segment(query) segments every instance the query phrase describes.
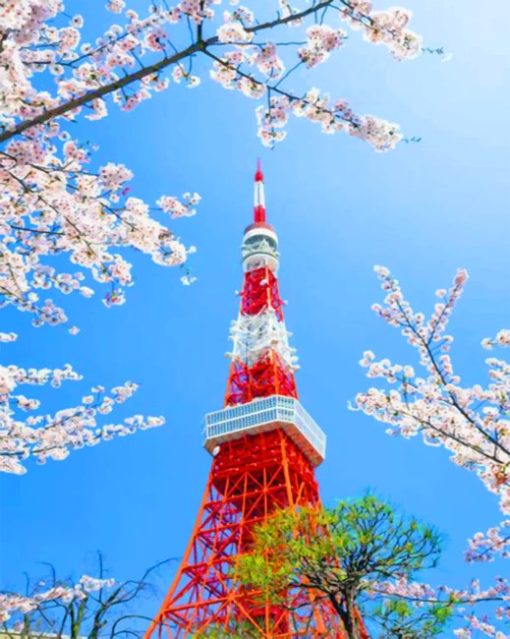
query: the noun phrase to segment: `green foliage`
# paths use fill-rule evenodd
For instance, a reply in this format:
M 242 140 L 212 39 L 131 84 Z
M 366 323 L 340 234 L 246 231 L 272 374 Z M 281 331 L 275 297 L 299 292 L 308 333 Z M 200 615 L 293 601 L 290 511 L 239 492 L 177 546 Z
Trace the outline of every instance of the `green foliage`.
M 426 639 L 440 635 L 447 621 L 451 618 L 453 611 L 452 605 L 447 603 L 440 603 L 427 605 L 412 603 L 397 599 L 386 598 L 381 604 L 370 611 L 370 615 L 377 623 L 379 630 L 377 639 Z
M 312 590 L 320 598 L 327 597 L 344 622 L 350 637 L 358 638 L 356 608 L 368 619 L 370 624 L 376 624 L 380 638 L 423 639 L 436 636 L 450 617 L 453 601 L 443 604 L 427 601 L 409 601 L 395 594 L 385 594 L 384 585 L 399 579 L 412 580 L 418 572 L 436 566 L 440 553 L 440 536 L 435 530 L 414 518 L 400 513 L 370 493 L 359 499 L 341 501 L 332 509 L 306 507 L 280 511 L 256 529 L 251 550 L 240 556 L 235 571 L 236 576 L 243 584 L 260 591 L 260 596 L 280 603 L 288 598 L 289 592 L 298 589 Z
M 231 622 L 228 628 L 225 628 L 221 625 L 214 626 L 203 632 L 196 633 L 192 639 L 257 639 L 261 636 L 256 629 L 251 625 L 245 622 Z

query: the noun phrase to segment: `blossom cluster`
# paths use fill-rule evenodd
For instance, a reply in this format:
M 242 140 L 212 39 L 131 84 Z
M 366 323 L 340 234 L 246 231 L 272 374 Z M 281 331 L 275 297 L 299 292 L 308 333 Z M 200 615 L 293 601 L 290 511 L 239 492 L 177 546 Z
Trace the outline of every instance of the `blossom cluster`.
M 510 514 L 510 433 L 507 415 L 510 408 L 510 365 L 504 361 L 493 357 L 486 359 L 491 383 L 485 388 L 480 385 L 469 387 L 462 386 L 460 378 L 454 371 L 449 352 L 454 338 L 444 332 L 467 279 L 467 272 L 459 270 L 449 291 L 440 288 L 436 293 L 440 299 L 427 322 L 423 313 L 415 312 L 404 297 L 397 280 L 384 267 L 376 267 L 386 297 L 383 305 L 375 304 L 373 310 L 388 323 L 399 328 L 409 344 L 418 350 L 420 361 L 426 372 L 426 377 L 418 376 L 411 366 L 394 365 L 387 359 L 376 361 L 373 353 L 366 351 L 361 361 L 369 377 L 384 379 L 390 386 L 386 389 L 373 388 L 357 396 L 357 404 L 364 411 L 389 425 L 391 433 L 410 437 L 420 433 L 428 445 L 444 445 L 452 454 L 452 460 L 459 465 L 475 471 L 489 491 L 499 495 L 501 508 L 505 514 Z M 501 331 L 491 344 L 504 343 L 509 331 Z
M 375 11 L 371 2 L 364 0 L 350 0 L 342 10 L 343 17 L 354 30 L 362 30 L 365 39 L 370 42 L 386 46 L 394 57 L 398 60 L 413 59 L 421 53 L 422 47 L 422 41 L 421 37 L 407 28 L 412 15 L 409 10 L 401 7 L 391 7 L 386 10 Z
M 503 329 L 498 332 L 494 338 L 486 338 L 482 340 L 482 346 L 488 350 L 489 350 L 497 346 L 503 347 L 510 346 L 510 329 Z
M 347 37 L 347 33 L 341 29 L 334 30 L 333 28 L 327 25 L 313 25 L 307 29 L 307 41 L 306 45 L 298 50 L 298 55 L 308 68 L 314 67 L 324 62 L 329 57 L 330 52 L 341 47 Z
M 86 282 L 87 271 L 97 283 L 109 285 L 108 301 L 122 298 L 124 288 L 132 284 L 131 264 L 117 250 L 132 247 L 150 256 L 155 263 L 167 266 L 181 265 L 187 260 L 188 249 L 168 228 L 151 214 L 150 207 L 143 200 L 129 195 L 128 181 L 133 175 L 123 164 L 108 163 L 95 173 L 87 170 L 88 152 L 71 140 L 59 143 L 58 138 L 49 149 L 40 139 L 9 143 L 5 152 L 0 152 L 0 180 L 3 186 L 0 196 L 0 250 L 0 304 L 13 304 L 34 314 L 34 325 L 57 324 L 67 321 L 66 313 L 50 299 L 41 300 L 39 292 L 54 289 L 64 294 L 76 292 L 88 298 L 95 292 Z M 173 218 L 193 215 L 198 198 L 195 193 L 191 201 L 163 196 L 161 209 Z M 66 255 L 77 270 L 73 272 L 62 272 L 49 262 L 56 255 Z M 174 203 L 170 209 L 166 204 L 170 201 Z
M 257 115 L 259 127 L 258 134 L 265 146 L 272 146 L 276 142 L 283 140 L 285 136 L 284 128 L 291 113 L 298 117 L 304 117 L 320 125 L 323 132 L 330 133 L 345 131 L 350 135 L 365 140 L 377 151 L 384 151 L 394 148 L 403 137 L 397 125 L 371 116 L 356 116 L 347 103 L 343 100 L 331 103 L 328 95 L 321 95 L 318 89 L 309 90 L 302 99 L 293 99 L 286 95 L 274 96 L 270 98 L 269 106 L 260 106 L 257 110 Z
M 414 310 L 404 295 L 399 283 L 385 267 L 375 267 L 385 294 L 384 304 L 374 304 L 373 310 L 388 324 L 399 329 L 404 338 L 417 351 L 422 372 L 417 374 L 413 366 L 393 363 L 387 358 L 378 360 L 372 351 L 366 351 L 359 364 L 367 369 L 368 378 L 381 380 L 386 384 L 383 388 L 372 387 L 356 396 L 357 408 L 388 426 L 387 433 L 408 438 L 421 434 L 425 445 L 441 446 L 448 450 L 454 463 L 475 473 L 490 492 L 498 496 L 500 508 L 506 518 L 500 525 L 492 527 L 485 533 L 479 532 L 470 540 L 467 555 L 468 561 L 492 561 L 495 557 L 510 558 L 510 415 L 510 364 L 504 360 L 492 357 L 486 359 L 489 381 L 487 385 L 464 386 L 454 368 L 450 353 L 453 337 L 445 332 L 453 311 L 462 294 L 468 275 L 465 270 L 458 270 L 450 289 L 439 289 L 436 293 L 438 300 L 430 317 Z M 499 332 L 495 338 L 483 340 L 483 346 L 490 348 L 510 345 L 510 331 L 506 329 Z M 460 631 L 460 637 L 472 637 L 468 628 Z M 499 637 L 496 631 L 491 635 L 487 630 L 487 636 Z M 506 606 L 504 614 L 510 614 L 510 606 Z
M 62 585 L 55 585 L 49 589 L 44 591 L 38 592 L 31 596 L 25 596 L 18 594 L 0 594 L 0 623 L 4 623 L 17 613 L 24 614 L 34 611 L 47 602 L 62 602 L 67 603 L 73 600 L 83 600 L 89 593 L 99 591 L 105 588 L 111 588 L 115 582 L 113 579 L 98 579 L 84 574 L 74 586 Z
M 130 263 L 117 251 L 133 248 L 151 257 L 156 263 L 167 266 L 180 265 L 187 260 L 188 250 L 163 221 L 156 219 L 148 204 L 130 194 L 129 182 L 134 174 L 123 164 L 109 162 L 96 169 L 92 168 L 92 148 L 71 137 L 66 124 L 83 112 L 88 119 L 99 119 L 109 114 L 105 100 L 99 96 L 66 112 L 66 118 L 46 117 L 51 111 L 113 80 L 120 68 L 134 66 L 136 50 L 159 51 L 166 37 L 161 29 L 162 14 L 156 13 L 141 21 L 134 12 L 126 11 L 127 25 L 115 25 L 94 44 L 80 44 L 83 19 L 78 14 L 60 27 L 62 6 L 59 0 L 24 0 L 22 4 L 9 1 L 0 13 L 0 33 L 4 34 L 0 48 L 0 134 L 7 135 L 21 123 L 34 121 L 34 125 L 7 140 L 0 155 L 0 305 L 11 304 L 33 313 L 35 325 L 67 322 L 66 312 L 51 299 L 40 300 L 40 291 L 52 288 L 66 294 L 73 292 L 89 297 L 94 291 L 85 281 L 87 273 L 97 282 L 108 285 L 106 305 L 122 304 L 125 288 L 133 283 Z M 127 101 L 138 103 L 153 91 L 163 90 L 162 78 L 146 78 Z M 195 210 L 191 203 L 175 198 L 170 217 L 194 215 Z M 63 272 L 51 263 L 56 255 L 66 255 L 77 271 Z M 40 88 L 35 76 L 48 73 L 54 77 L 55 91 Z M 122 11 L 122 2 L 110 7 Z M 113 100 L 119 102 L 119 94 L 113 92 Z M 128 109 L 122 96 L 121 106 Z
M 154 2 L 147 16 L 141 16 L 122 0 L 110 0 L 106 6 L 119 20 L 92 43 L 82 42 L 83 17 L 76 15 L 64 24 L 60 0 L 23 0 L 24 11 L 17 10 L 17 2 L 10 0 L 0 15 L 0 32 L 7 33 L 0 48 L 0 68 L 4 69 L 2 80 L 4 90 L 0 98 L 0 126 L 6 134 L 23 133 L 20 144 L 25 145 L 23 159 L 51 167 L 44 154 L 54 138 L 65 130 L 62 116 L 74 120 L 81 114 L 88 119 L 97 120 L 106 117 L 109 111 L 108 96 L 123 110 L 131 110 L 157 93 L 168 88 L 171 80 L 178 83 L 184 79 L 189 87 L 197 87 L 201 78 L 191 73 L 191 58 L 200 54 L 212 60 L 211 77 L 230 89 L 235 88 L 257 100 L 277 88 L 273 82 L 289 72 L 296 62 L 311 68 L 327 61 L 333 51 L 343 46 L 348 34 L 338 26 L 338 18 L 355 30 L 361 30 L 367 41 L 386 46 L 397 60 L 412 59 L 421 52 L 421 38 L 408 29 L 411 15 L 407 9 L 391 7 L 385 10 L 375 10 L 370 2 L 362 0 L 334 0 L 325 7 L 291 7 L 288 2 L 282 2 L 273 19 L 266 19 L 248 7 L 233 3 L 234 9 L 219 14 L 216 9 L 220 0 L 182 0 L 173 5 Z M 294 27 L 306 26 L 307 20 L 313 23 L 306 28 L 305 42 L 286 37 L 273 39 L 270 34 L 279 26 Z M 43 91 L 33 77 L 40 73 L 52 76 L 54 89 L 47 82 Z M 183 33 L 189 34 L 190 42 L 180 50 L 176 43 L 181 42 Z M 360 126 L 358 137 L 372 142 Z M 313 116 L 313 110 L 304 109 L 302 115 Z M 374 116 L 358 116 L 373 119 L 366 123 L 373 128 Z M 283 62 L 284 57 L 291 59 L 288 67 Z M 393 147 L 373 145 L 379 150 Z M 343 129 L 330 127 L 328 133 Z M 225 45 L 231 45 L 232 49 L 225 52 Z M 320 23 L 316 19 L 321 10 Z
M 372 594 L 381 594 L 403 598 L 418 603 L 416 604 L 438 601 L 450 602 L 459 605 L 472 605 L 478 602 L 497 600 L 501 602 L 510 601 L 510 582 L 504 578 L 498 578 L 493 586 L 482 588 L 479 580 L 472 580 L 468 587 L 464 589 L 458 589 L 443 585 L 437 586 L 408 580 L 405 576 L 383 582 L 378 582 L 372 586 Z
M 489 622 L 487 615 L 482 618 L 473 612 L 479 606 L 487 608 L 491 601 L 495 604 L 494 617 L 498 620 L 505 620 L 510 618 L 510 582 L 504 578 L 497 578 L 492 586 L 483 589 L 478 580 L 472 580 L 466 589 L 453 588 L 445 585 L 435 586 L 425 583 L 410 581 L 405 575 L 393 580 L 388 580 L 384 582 L 368 583 L 366 590 L 368 597 L 394 601 L 402 601 L 418 610 L 430 607 L 448 609 L 462 626 L 453 630 L 454 636 L 465 639 L 473 639 L 481 634 L 494 639 L 508 639 L 508 635 L 498 630 L 493 623 Z
M 45 414 L 35 414 L 22 419 L 19 412 L 30 412 L 39 409 L 40 402 L 16 392 L 19 385 L 50 385 L 57 388 L 65 381 L 78 381 L 82 379 L 68 363 L 61 369 L 26 369 L 15 366 L 0 366 L 0 472 L 22 474 L 26 472 L 25 461 L 30 458 L 44 464 L 48 459 L 61 460 L 66 459 L 71 450 L 92 446 L 115 437 L 129 435 L 138 431 L 162 425 L 165 420 L 161 417 L 145 417 L 138 415 L 126 418 L 119 424 L 100 424 L 97 418 L 111 413 L 115 405 L 122 404 L 136 392 L 138 386 L 131 381 L 115 387 L 108 394 L 102 386 L 95 386 L 89 395 L 84 397 L 78 406 L 60 410 L 53 415 Z
M 282 58 L 282 46 L 269 41 L 253 43 L 254 35 L 261 31 L 260 26 L 253 27 L 254 21 L 253 13 L 244 6 L 232 13 L 224 12 L 224 23 L 216 30 L 220 45 L 233 44 L 234 48 L 218 56 L 210 55 L 214 60 L 210 76 L 226 88 L 238 90 L 248 97 L 259 99 L 267 93 L 270 107 L 257 107 L 259 126 L 258 134 L 264 145 L 271 146 L 285 138 L 284 128 L 290 114 L 321 122 L 323 132 L 332 133 L 344 131 L 370 143 L 378 152 L 393 149 L 402 137 L 396 125 L 371 115 L 355 115 L 343 100 L 329 106 L 328 96 L 311 102 L 308 93 L 304 96 L 292 95 L 270 81 L 281 80 L 287 70 Z M 366 41 L 385 45 L 396 59 L 401 60 L 415 58 L 422 52 L 421 37 L 408 29 L 411 13 L 405 9 L 393 7 L 387 10 L 375 11 L 371 3 L 362 0 L 348 1 L 341 0 L 329 7 L 339 9 L 337 15 L 353 29 L 362 30 Z M 315 67 L 327 61 L 333 51 L 342 47 L 347 39 L 347 32 L 325 21 L 330 14 L 326 8 L 320 23 L 308 27 L 306 31 L 306 42 L 295 50 L 297 61 L 309 68 Z M 290 26 L 302 25 L 303 17 L 299 9 L 292 9 L 286 1 L 280 5 L 282 19 Z

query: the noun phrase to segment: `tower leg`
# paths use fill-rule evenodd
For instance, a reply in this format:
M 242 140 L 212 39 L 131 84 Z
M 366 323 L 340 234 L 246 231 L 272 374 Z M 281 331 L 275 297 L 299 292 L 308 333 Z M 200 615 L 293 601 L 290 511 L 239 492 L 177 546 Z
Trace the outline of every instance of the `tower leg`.
M 213 636 L 217 638 L 238 631 L 243 638 L 258 637 L 268 639 L 317 638 L 346 639 L 340 622 L 326 603 L 314 604 L 313 600 L 299 601 L 299 608 L 293 611 L 261 600 L 257 593 L 239 585 L 235 576 L 235 559 L 238 554 L 249 550 L 255 526 L 264 521 L 276 510 L 298 505 L 314 506 L 319 504 L 318 488 L 310 462 L 282 430 L 277 429 L 266 433 L 246 436 L 223 444 L 214 461 L 191 539 L 175 579 L 161 608 L 146 634 L 146 639 L 175 639 Z

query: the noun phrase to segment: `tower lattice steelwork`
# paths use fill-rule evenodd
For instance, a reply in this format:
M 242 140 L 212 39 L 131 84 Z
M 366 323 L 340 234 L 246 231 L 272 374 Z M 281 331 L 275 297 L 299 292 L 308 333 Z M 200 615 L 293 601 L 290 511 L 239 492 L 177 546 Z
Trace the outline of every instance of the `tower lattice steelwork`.
M 245 231 L 242 244 L 244 279 L 238 318 L 232 323 L 230 335 L 233 342 L 230 369 L 223 409 L 205 416 L 205 447 L 213 456 L 210 474 L 191 538 L 177 574 L 159 612 L 147 632 L 146 639 L 221 636 L 259 636 L 266 639 L 317 638 L 345 639 L 346 635 L 339 620 L 326 603 L 313 602 L 313 595 L 288 594 L 295 599 L 286 607 L 261 602 L 254 592 L 238 584 L 235 578 L 235 557 L 249 548 L 253 527 L 282 507 L 319 504 L 319 492 L 313 469 L 324 460 L 326 436 L 299 402 L 294 374 L 297 367 L 294 349 L 289 346 L 277 276 L 279 263 L 278 238 L 273 228 L 266 221 L 263 176 L 259 164 L 255 177 L 254 221 Z

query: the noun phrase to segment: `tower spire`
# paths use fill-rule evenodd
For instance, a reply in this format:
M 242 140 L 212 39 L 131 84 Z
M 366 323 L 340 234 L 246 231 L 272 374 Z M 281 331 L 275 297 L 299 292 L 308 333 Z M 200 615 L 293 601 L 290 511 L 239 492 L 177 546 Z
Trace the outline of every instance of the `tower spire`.
M 264 186 L 264 178 L 261 167 L 260 157 L 257 161 L 257 169 L 255 174 L 254 193 L 254 223 L 266 223 L 265 195 Z

